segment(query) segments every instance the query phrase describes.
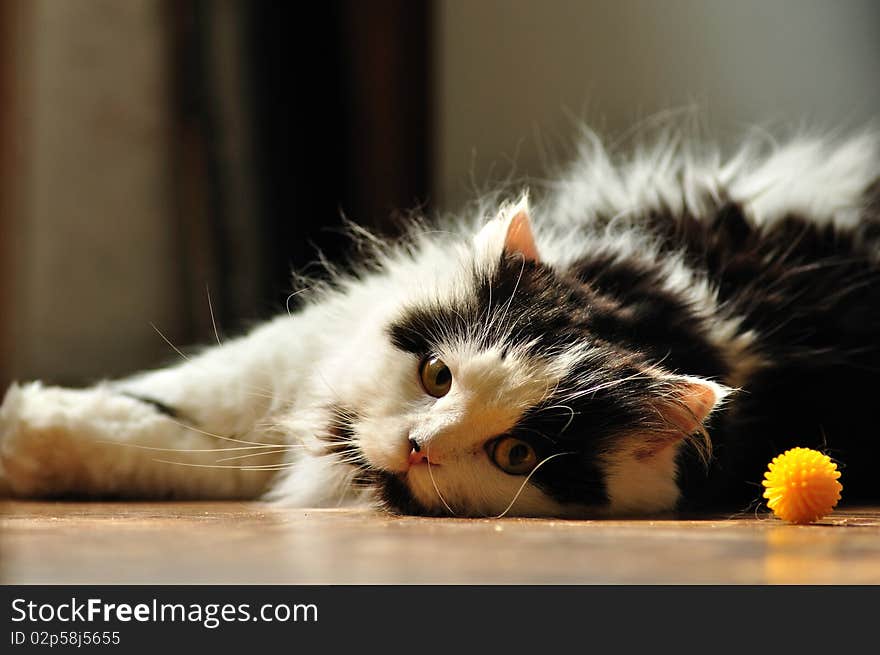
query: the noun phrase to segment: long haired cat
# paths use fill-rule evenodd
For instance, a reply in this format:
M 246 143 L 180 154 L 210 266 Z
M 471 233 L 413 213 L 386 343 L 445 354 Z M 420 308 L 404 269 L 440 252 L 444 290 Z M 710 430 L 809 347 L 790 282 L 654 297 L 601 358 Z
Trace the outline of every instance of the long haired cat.
M 880 497 L 880 437 L 875 422 L 880 364 L 880 141 L 872 134 L 835 142 L 802 137 L 767 150 L 750 143 L 725 160 L 712 150 L 661 141 L 617 158 L 586 134 L 578 159 L 531 208 L 525 195 L 431 227 L 419 225 L 400 242 L 385 243 L 355 229 L 370 252 L 356 270 L 304 291 L 304 307 L 166 368 L 80 390 L 34 383 L 11 386 L 0 409 L 0 486 L 13 495 L 160 498 L 265 498 L 296 506 L 378 505 L 404 513 L 465 516 L 602 516 L 697 508 L 744 507 L 761 495 L 762 471 L 772 456 L 795 444 L 822 449 L 841 464 L 848 501 Z

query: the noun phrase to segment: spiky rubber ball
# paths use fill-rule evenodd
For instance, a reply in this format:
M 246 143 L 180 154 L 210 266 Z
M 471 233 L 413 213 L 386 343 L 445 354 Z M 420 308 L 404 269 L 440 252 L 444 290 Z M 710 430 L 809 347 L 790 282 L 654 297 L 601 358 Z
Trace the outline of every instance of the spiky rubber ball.
M 841 496 L 842 486 L 839 480 L 841 473 L 827 455 L 809 448 L 795 447 L 773 458 L 761 484 L 766 488 L 763 495 L 768 500 L 767 504 L 777 517 L 792 523 L 803 524 L 814 522 L 829 513 L 837 504 Z

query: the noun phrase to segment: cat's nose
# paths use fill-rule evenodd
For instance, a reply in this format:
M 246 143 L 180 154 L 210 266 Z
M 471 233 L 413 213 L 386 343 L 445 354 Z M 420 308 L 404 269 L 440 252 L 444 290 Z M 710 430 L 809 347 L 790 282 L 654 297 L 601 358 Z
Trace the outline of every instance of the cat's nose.
M 409 443 L 411 447 L 411 451 L 408 460 L 408 465 L 411 466 L 421 463 L 427 460 L 426 455 L 422 451 L 421 447 L 415 439 L 409 439 Z

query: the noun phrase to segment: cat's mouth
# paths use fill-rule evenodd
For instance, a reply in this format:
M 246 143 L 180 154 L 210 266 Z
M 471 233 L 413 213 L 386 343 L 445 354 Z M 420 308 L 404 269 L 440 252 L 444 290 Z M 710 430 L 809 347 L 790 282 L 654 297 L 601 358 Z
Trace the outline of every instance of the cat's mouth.
M 436 459 L 430 459 L 424 449 L 418 450 L 412 449 L 409 455 L 407 463 L 409 468 L 412 468 L 418 466 L 442 466 Z

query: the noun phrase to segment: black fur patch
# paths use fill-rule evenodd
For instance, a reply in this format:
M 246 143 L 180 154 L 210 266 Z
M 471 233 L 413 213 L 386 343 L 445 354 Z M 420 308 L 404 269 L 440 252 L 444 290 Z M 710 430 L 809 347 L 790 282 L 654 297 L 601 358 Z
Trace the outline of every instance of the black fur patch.
M 445 511 L 432 511 L 422 505 L 417 501 L 404 481 L 398 476 L 385 471 L 375 470 L 371 472 L 373 482 L 379 492 L 381 503 L 388 510 L 405 515 L 438 516 L 446 515 Z

